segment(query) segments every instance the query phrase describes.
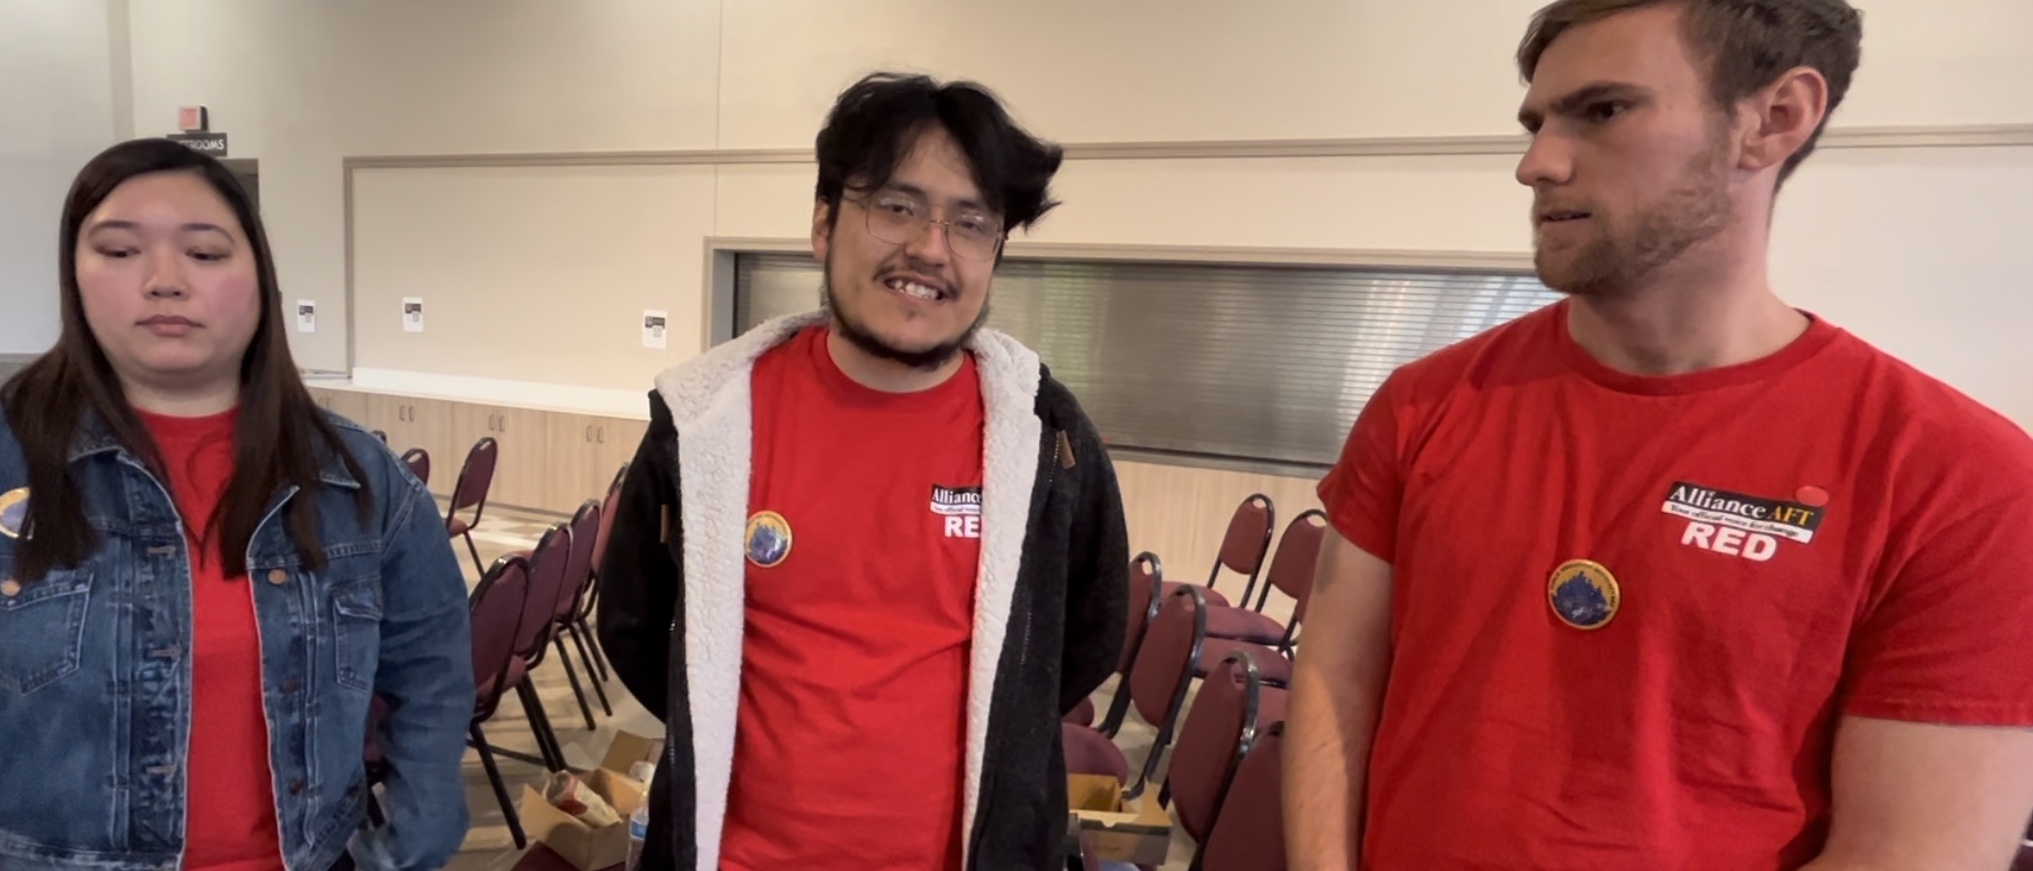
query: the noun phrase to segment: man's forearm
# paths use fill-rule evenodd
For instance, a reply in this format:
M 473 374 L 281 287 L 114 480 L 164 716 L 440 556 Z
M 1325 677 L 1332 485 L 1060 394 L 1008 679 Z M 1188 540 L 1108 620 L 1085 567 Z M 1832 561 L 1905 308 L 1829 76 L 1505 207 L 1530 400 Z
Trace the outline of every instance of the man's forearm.
M 1296 871 L 1346 871 L 1357 867 L 1369 752 L 1376 722 L 1377 697 L 1344 674 L 1335 674 L 1327 667 L 1310 667 L 1303 655 L 1296 664 L 1285 730 L 1284 808 L 1289 866 Z

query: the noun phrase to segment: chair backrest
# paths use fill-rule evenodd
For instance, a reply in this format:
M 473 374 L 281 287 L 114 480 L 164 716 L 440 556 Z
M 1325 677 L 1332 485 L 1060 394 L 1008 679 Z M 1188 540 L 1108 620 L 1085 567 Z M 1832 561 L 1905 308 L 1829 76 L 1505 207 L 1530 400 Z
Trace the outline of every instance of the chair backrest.
M 529 592 L 529 563 L 519 556 L 510 556 L 497 561 L 482 578 L 469 599 L 473 663 L 476 691 L 476 712 L 491 713 L 505 690 L 504 677 L 515 650 Z
M 1275 519 L 1275 509 L 1270 497 L 1258 492 L 1246 498 L 1235 509 L 1223 538 L 1217 560 L 1207 585 L 1211 588 L 1222 567 L 1249 577 L 1252 583 L 1261 568 L 1271 540 Z
M 1310 594 L 1327 525 L 1325 512 L 1319 509 L 1312 509 L 1301 514 L 1290 523 L 1280 539 L 1267 571 L 1266 582 L 1253 608 L 1261 612 L 1273 587 L 1294 599 L 1295 607 L 1290 624 L 1295 625 L 1302 621 Z
M 1065 769 L 1068 774 L 1087 774 L 1113 776 L 1119 784 L 1126 784 L 1129 778 L 1129 764 L 1124 754 L 1109 738 L 1090 727 L 1069 723 L 1062 723 L 1062 744 L 1064 749 Z
M 428 451 L 420 447 L 410 449 L 403 454 L 401 458 L 415 477 L 421 482 L 428 485 L 431 468 L 431 463 Z
M 1272 722 L 1260 734 L 1256 743 L 1250 748 L 1234 778 L 1210 834 L 1202 844 L 1199 867 L 1205 871 L 1283 871 L 1286 867 L 1285 843 L 1282 819 L 1282 742 L 1283 722 Z
M 1134 558 L 1130 567 L 1128 598 L 1128 618 L 1123 649 L 1119 659 L 1117 671 L 1126 675 L 1132 666 L 1151 618 L 1155 613 L 1163 581 L 1162 561 L 1154 554 L 1146 551 Z
M 1147 629 L 1129 679 L 1133 705 L 1145 722 L 1163 730 L 1183 704 L 1206 633 L 1206 607 L 1204 594 L 1196 587 L 1186 584 L 1166 599 Z
M 1249 651 L 1240 649 L 1230 652 L 1202 684 L 1180 729 L 1167 776 L 1168 790 L 1182 828 L 1196 841 L 1204 841 L 1211 831 L 1237 768 L 1254 743 L 1257 724 L 1284 717 L 1284 690 L 1264 685 Z
M 529 556 L 530 589 L 515 647 L 515 655 L 528 659 L 539 656 L 550 641 L 553 619 L 560 588 L 565 584 L 572 540 L 570 529 L 561 523 L 547 530 Z
M 623 485 L 629 466 L 624 464 L 611 483 L 602 506 L 601 515 L 592 552 L 591 570 L 596 576 L 600 570 L 619 503 Z
M 476 442 L 468 452 L 453 490 L 448 516 L 468 508 L 475 509 L 471 525 L 477 526 L 489 492 L 498 460 L 498 445 L 494 437 L 485 437 Z
M 582 598 L 591 587 L 591 561 L 599 527 L 602 521 L 602 503 L 588 500 L 576 511 L 570 525 L 572 543 L 564 573 L 564 581 L 559 588 L 553 618 L 559 621 L 569 621 L 575 617 Z

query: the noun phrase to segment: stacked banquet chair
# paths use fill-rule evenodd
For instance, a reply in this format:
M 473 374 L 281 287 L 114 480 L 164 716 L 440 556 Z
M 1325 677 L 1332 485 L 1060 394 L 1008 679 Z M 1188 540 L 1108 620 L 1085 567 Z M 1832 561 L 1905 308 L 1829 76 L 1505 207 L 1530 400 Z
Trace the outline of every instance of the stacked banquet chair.
M 1277 554 L 1252 608 L 1210 604 L 1207 619 L 1208 639 L 1196 664 L 1196 677 L 1205 677 L 1231 650 L 1248 649 L 1257 655 L 1257 663 L 1265 681 L 1282 686 L 1290 683 L 1295 637 L 1310 597 L 1317 561 L 1326 528 L 1325 513 L 1315 509 L 1296 517 L 1278 543 Z M 1283 591 L 1294 599 L 1294 610 L 1289 626 L 1261 613 L 1273 587 Z
M 1232 785 L 1262 731 L 1285 720 L 1286 690 L 1266 683 L 1259 671 L 1252 651 L 1238 649 L 1226 655 L 1203 684 L 1182 724 L 1164 785 L 1156 799 L 1174 812 L 1180 828 L 1198 845 L 1191 867 L 1195 871 L 1221 871 L 1206 863 L 1206 846 L 1220 819 L 1242 804 L 1232 794 Z M 1247 828 L 1247 813 L 1236 810 L 1240 825 Z
M 1211 830 L 1199 844 L 1198 860 L 1200 871 L 1284 871 L 1286 863 L 1282 810 L 1282 745 L 1283 721 L 1267 722 L 1260 715 L 1254 743 L 1241 749 L 1242 760 L 1220 804 Z
M 469 450 L 453 489 L 446 515 L 447 532 L 451 538 L 463 538 L 468 548 L 477 573 L 485 573 L 472 533 L 480 523 L 498 462 L 498 444 L 493 437 L 485 437 L 476 442 Z M 460 516 L 466 509 L 471 509 L 470 516 Z
M 1205 586 L 1164 580 L 1162 563 L 1156 555 L 1142 552 L 1132 563 L 1128 632 L 1118 671 L 1121 678 L 1100 731 L 1111 736 L 1116 735 L 1131 704 L 1126 691 L 1145 629 L 1163 601 L 1182 588 L 1191 587 L 1201 590 L 1206 605 L 1229 606 L 1227 598 L 1215 589 L 1224 568 L 1247 578 L 1241 601 L 1247 603 L 1262 570 L 1274 530 L 1275 506 L 1268 496 L 1257 492 L 1242 500 L 1232 514 Z M 1228 646 L 1219 643 L 1209 662 L 1218 662 Z
M 619 502 L 629 465 L 624 463 L 610 484 L 602 507 L 590 564 L 589 585 L 573 622 L 576 637 L 582 640 L 586 652 L 590 653 L 592 662 L 588 669 L 597 671 L 598 678 L 602 683 L 609 679 L 609 671 L 597 635 L 592 629 L 589 621 L 596 610 L 600 587 L 601 570 L 610 535 L 619 507 Z
M 1259 743 L 1265 733 L 1282 730 L 1287 691 L 1266 681 L 1256 663 L 1263 656 L 1279 656 L 1268 648 L 1237 647 L 1225 655 L 1187 707 L 1186 691 L 1204 634 L 1207 605 L 1204 591 L 1188 585 L 1170 596 L 1147 633 L 1133 679 L 1139 713 L 1160 731 L 1136 783 L 1123 796 L 1128 799 L 1140 798 L 1170 745 L 1169 766 L 1162 787 L 1153 800 L 1172 811 L 1180 828 L 1199 845 L 1191 867 L 1196 871 L 1275 871 L 1282 868 L 1279 742 Z M 1062 726 L 1067 772 L 1125 776 L 1128 768 L 1119 748 L 1092 729 L 1065 722 Z
M 516 555 L 501 558 L 483 578 L 472 595 L 471 614 L 477 703 L 469 727 L 469 743 L 478 753 L 517 849 L 528 846 L 516 809 L 496 762 L 495 752 L 482 729 L 482 724 L 492 718 L 509 686 L 516 645 L 527 617 L 531 588 L 531 563 Z
M 509 684 L 512 661 L 530 593 L 530 563 L 519 556 L 510 556 L 497 562 L 479 581 L 469 598 L 475 702 L 469 724 L 469 744 L 477 751 L 518 850 L 526 846 L 526 838 L 506 784 L 496 764 L 496 753 L 480 726 L 493 717 Z M 371 703 L 364 760 L 370 787 L 383 783 L 388 773 L 379 738 L 379 725 L 390 712 L 387 703 L 378 695 Z M 379 805 L 370 792 L 369 807 L 370 819 L 376 826 L 386 824 Z
M 592 661 L 586 639 L 590 633 L 582 633 L 579 628 L 583 606 L 594 584 L 592 566 L 600 541 L 605 515 L 602 502 L 590 500 L 580 505 L 571 522 L 572 545 L 563 586 L 552 617 L 551 640 L 563 665 L 589 730 L 597 727 L 565 640 L 569 635 L 577 649 L 605 715 L 612 716 L 612 709 Z
M 1209 617 L 1209 634 L 1214 637 L 1274 645 L 1288 654 L 1293 648 L 1298 628 L 1303 619 L 1312 588 L 1319 554 L 1327 527 L 1325 511 L 1314 509 L 1303 513 L 1293 520 L 1280 539 L 1255 603 L 1232 607 L 1215 606 Z M 1288 626 L 1262 613 L 1270 594 L 1275 589 L 1294 599 L 1294 608 Z
M 510 661 L 503 678 L 503 687 L 516 691 L 539 749 L 538 758 L 506 750 L 494 751 L 499 755 L 542 766 L 552 771 L 566 770 L 563 752 L 529 676 L 551 644 L 557 604 L 567 583 L 568 565 L 571 559 L 572 533 L 567 526 L 560 524 L 547 529 L 527 558 L 529 569 L 529 592 L 523 608 Z M 521 555 L 512 555 L 506 559 L 521 559 Z

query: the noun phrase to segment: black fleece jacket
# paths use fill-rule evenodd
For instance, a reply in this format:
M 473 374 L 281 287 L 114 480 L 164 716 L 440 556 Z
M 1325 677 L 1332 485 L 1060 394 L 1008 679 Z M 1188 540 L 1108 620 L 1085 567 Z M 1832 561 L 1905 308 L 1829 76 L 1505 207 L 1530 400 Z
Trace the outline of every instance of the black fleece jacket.
M 1072 394 L 1044 371 L 1034 409 L 1043 424 L 1028 525 L 990 713 L 978 810 L 970 840 L 968 871 L 1034 871 L 1066 867 L 1067 798 L 1060 720 L 1105 679 L 1118 660 L 1126 629 L 1128 545 L 1118 483 L 1104 444 Z M 661 394 L 651 392 L 652 424 L 626 475 L 602 568 L 598 601 L 599 638 L 619 679 L 648 709 L 664 717 L 667 743 L 651 798 L 651 822 L 642 868 L 697 870 L 695 762 L 685 660 L 684 581 L 677 431 Z M 870 790 L 899 790 L 897 785 L 871 784 Z

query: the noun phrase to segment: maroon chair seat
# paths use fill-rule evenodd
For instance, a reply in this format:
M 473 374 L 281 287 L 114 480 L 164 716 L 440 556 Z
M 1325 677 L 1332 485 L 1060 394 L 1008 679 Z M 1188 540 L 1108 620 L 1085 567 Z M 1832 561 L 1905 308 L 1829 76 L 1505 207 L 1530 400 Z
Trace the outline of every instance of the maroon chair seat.
M 1062 740 L 1067 774 L 1087 774 L 1112 776 L 1120 783 L 1126 783 L 1129 776 L 1129 764 L 1125 755 L 1110 739 L 1091 728 L 1062 722 Z
M 1195 669 L 1195 678 L 1205 678 L 1218 671 L 1222 661 L 1235 651 L 1246 651 L 1252 656 L 1262 681 L 1277 686 L 1288 686 L 1292 675 L 1292 660 L 1272 646 L 1231 639 L 1209 638 L 1203 641 Z M 1210 608 L 1210 620 L 1215 609 Z
M 1245 756 L 1220 807 L 1213 828 L 1201 846 L 1199 868 L 1203 871 L 1285 871 L 1286 859 L 1282 815 L 1282 742 L 1283 722 L 1271 722 Z
M 1263 644 L 1276 644 L 1283 638 L 1286 626 L 1275 619 L 1253 610 L 1230 607 L 1222 607 L 1210 602 L 1211 608 L 1207 627 L 1211 637 L 1248 641 Z
M 1162 583 L 1162 596 L 1168 596 L 1185 586 L 1199 586 L 1205 597 L 1210 605 L 1229 606 L 1229 602 L 1225 595 L 1207 586 L 1193 585 L 1186 582 L 1167 581 Z
M 1074 709 L 1062 718 L 1064 722 L 1084 727 L 1092 727 L 1095 718 L 1096 710 L 1091 698 L 1083 698 Z

